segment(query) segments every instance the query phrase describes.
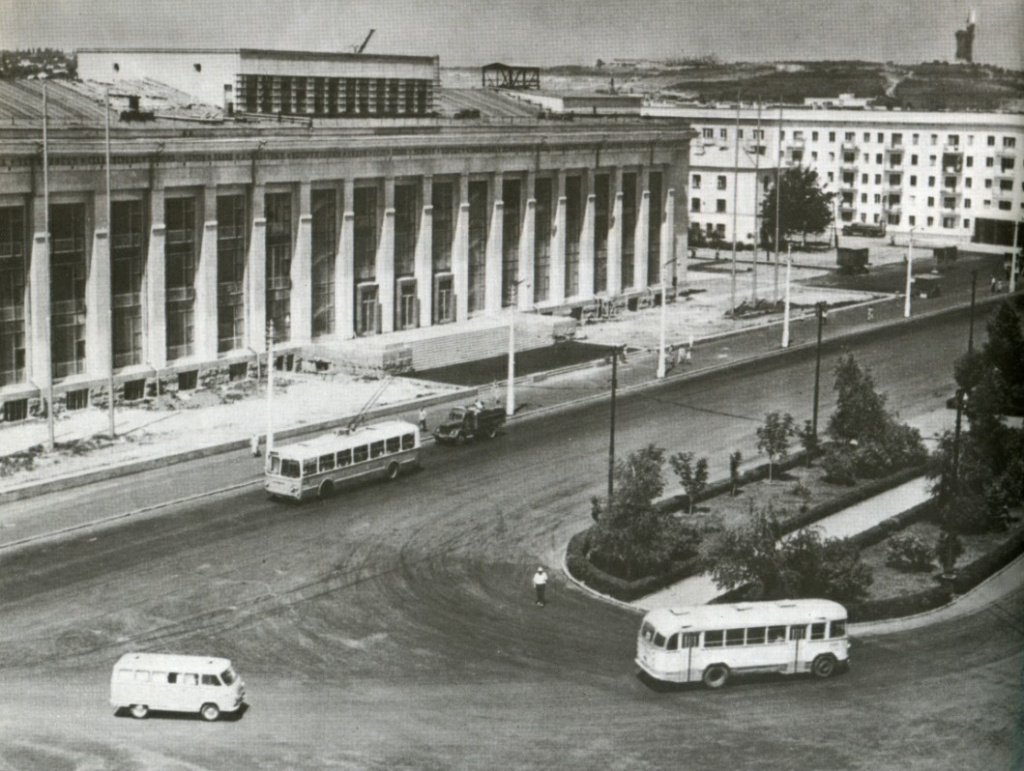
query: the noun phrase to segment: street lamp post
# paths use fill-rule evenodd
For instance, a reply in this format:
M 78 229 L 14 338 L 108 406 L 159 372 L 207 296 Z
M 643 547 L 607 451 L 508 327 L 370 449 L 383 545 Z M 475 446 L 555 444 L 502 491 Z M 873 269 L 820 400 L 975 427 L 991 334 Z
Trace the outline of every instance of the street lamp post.
M 1018 244 L 1018 240 L 1020 220 L 1015 222 L 1011 263 L 1011 268 L 1009 280 L 1009 291 L 1012 295 L 1016 290 L 1016 281 L 1018 253 L 1019 249 Z
M 608 492 L 607 503 L 608 511 L 612 505 L 614 485 L 615 445 L 616 403 L 617 379 L 617 364 L 622 345 L 611 347 L 612 359 L 611 397 L 610 414 L 610 433 L 607 488 Z
M 661 273 L 661 298 L 660 321 L 659 344 L 659 354 L 656 374 L 656 378 L 661 379 L 665 377 L 667 372 L 666 351 L 666 320 L 667 288 L 665 278 L 666 268 L 676 262 L 675 258 L 662 264 Z
M 266 456 L 268 459 L 273 448 L 274 439 L 273 428 L 273 383 L 274 361 L 274 323 L 272 318 L 268 323 L 267 328 L 266 340 L 267 352 L 267 400 L 266 405 L 267 413 L 266 417 L 267 423 Z
M 812 424 L 812 433 L 814 445 L 817 446 L 820 379 L 822 336 L 825 306 L 824 301 L 817 303 L 817 338 L 815 372 L 813 399 Z
M 787 256 L 786 269 L 785 292 L 783 329 L 782 348 L 788 348 L 790 343 L 790 310 L 791 288 L 791 245 L 787 245 Z
M 512 417 L 515 413 L 515 395 L 514 391 L 515 369 L 515 315 L 518 298 L 518 288 L 524 281 L 520 280 L 513 283 L 512 288 L 512 293 L 509 311 L 509 338 L 507 384 L 507 396 L 506 413 L 507 417 Z
M 907 256 L 907 264 L 904 311 L 904 317 L 909 318 L 911 314 L 912 274 L 913 248 L 913 239 L 914 231 L 911 229 L 909 238 Z

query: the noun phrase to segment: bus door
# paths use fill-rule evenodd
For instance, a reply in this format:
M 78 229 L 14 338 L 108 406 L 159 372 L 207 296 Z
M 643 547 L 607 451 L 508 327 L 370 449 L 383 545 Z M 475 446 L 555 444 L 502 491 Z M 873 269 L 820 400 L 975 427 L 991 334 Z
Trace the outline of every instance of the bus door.
M 806 625 L 795 625 L 790 627 L 789 634 L 792 649 L 791 672 L 796 674 L 799 670 L 799 666 L 801 658 L 801 654 L 802 642 L 806 639 L 807 629 Z
M 682 633 L 681 642 L 681 647 L 685 660 L 686 673 L 684 682 L 690 682 L 695 679 L 699 680 L 702 676 L 702 672 L 697 672 L 694 678 L 693 663 L 693 649 L 699 646 L 700 632 L 691 632 L 689 633 Z

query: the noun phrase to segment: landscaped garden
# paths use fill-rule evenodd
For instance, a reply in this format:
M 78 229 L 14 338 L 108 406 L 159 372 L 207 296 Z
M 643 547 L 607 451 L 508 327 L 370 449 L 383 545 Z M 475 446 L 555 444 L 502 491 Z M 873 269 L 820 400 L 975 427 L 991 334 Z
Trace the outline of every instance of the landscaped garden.
M 944 604 L 955 593 L 966 591 L 1024 551 L 1024 430 L 1016 417 L 1024 413 L 1024 343 L 1018 310 L 1006 302 L 989 319 L 987 343 L 956 361 L 958 430 L 942 436 L 938 450 L 929 457 L 917 431 L 897 421 L 870 375 L 849 355 L 834 370 L 837 405 L 820 442 L 808 423 L 799 429 L 791 416 L 770 412 L 757 430 L 758 449 L 768 462 L 742 474 L 739 452 L 730 457 L 731 478 L 710 484 L 707 460 L 687 451 L 671 453 L 650 444 L 616 462 L 612 500 L 593 498 L 590 505 L 594 524 L 570 540 L 567 557 L 568 570 L 579 580 L 597 590 L 630 601 L 702 572 L 710 574 L 728 599 L 830 598 L 847 604 L 853 621 L 904 615 Z M 922 475 L 929 479 L 931 498 L 848 539 L 826 538 L 811 524 Z

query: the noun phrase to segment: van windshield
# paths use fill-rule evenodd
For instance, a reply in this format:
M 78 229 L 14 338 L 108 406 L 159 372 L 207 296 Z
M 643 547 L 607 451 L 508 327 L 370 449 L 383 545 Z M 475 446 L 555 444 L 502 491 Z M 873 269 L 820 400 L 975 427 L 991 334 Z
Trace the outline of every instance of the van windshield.
M 236 681 L 237 677 L 236 673 L 234 673 L 233 669 L 229 668 L 221 674 L 221 680 L 227 685 L 232 685 Z

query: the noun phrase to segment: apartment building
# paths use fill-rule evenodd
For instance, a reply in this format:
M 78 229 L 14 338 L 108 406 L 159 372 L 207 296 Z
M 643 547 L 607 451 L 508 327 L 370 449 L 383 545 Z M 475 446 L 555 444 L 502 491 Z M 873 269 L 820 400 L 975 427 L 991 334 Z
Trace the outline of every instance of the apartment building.
M 836 194 L 838 223 L 882 223 L 894 238 L 905 239 L 912 230 L 916 238 L 951 244 L 977 243 L 1011 245 L 1017 223 L 1024 217 L 1024 120 L 1018 115 L 998 113 L 961 113 L 842 109 L 816 109 L 770 106 L 760 112 L 765 146 L 762 167 L 801 165 L 815 168 L 825 189 Z M 688 197 L 693 200 L 697 183 L 706 190 L 707 176 L 733 178 L 736 142 L 740 143 L 740 179 L 747 173 L 751 139 L 758 123 L 757 106 L 742 105 L 737 116 L 736 106 L 696 107 L 654 105 L 643 108 L 646 116 L 675 116 L 688 122 L 698 134 L 691 146 L 691 171 Z M 691 222 L 705 231 L 709 226 L 728 240 L 732 240 L 732 196 L 715 196 L 714 210 L 689 208 Z M 738 238 L 744 242 L 753 231 L 743 217 L 753 206 L 748 189 L 740 194 Z

